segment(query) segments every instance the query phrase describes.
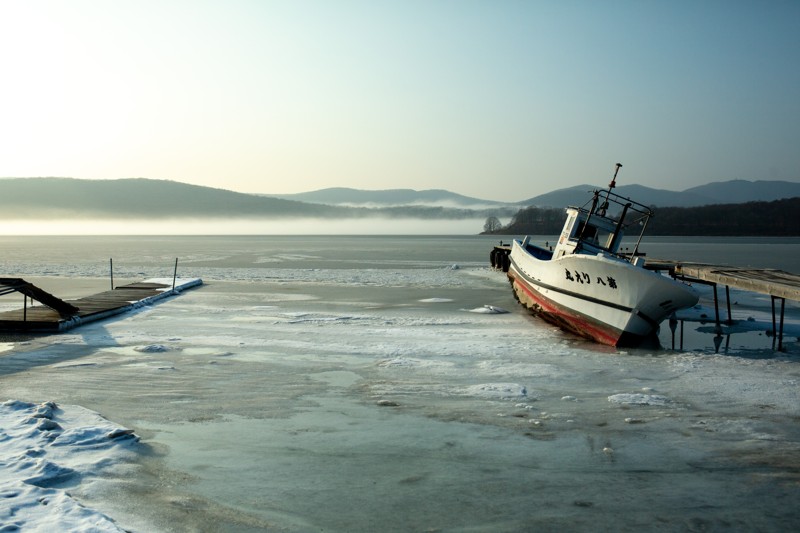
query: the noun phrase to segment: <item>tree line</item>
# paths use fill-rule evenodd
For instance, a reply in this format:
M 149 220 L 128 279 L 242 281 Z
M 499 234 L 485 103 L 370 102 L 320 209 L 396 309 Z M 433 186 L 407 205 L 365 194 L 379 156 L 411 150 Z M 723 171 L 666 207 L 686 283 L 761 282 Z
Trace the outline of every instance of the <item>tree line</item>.
M 765 202 L 751 202 L 736 204 L 722 204 L 697 207 L 650 207 L 655 213 L 648 224 L 646 234 L 657 236 L 800 236 L 800 197 Z M 494 217 L 487 218 L 482 234 L 507 235 L 556 235 L 561 232 L 565 218 L 564 208 L 547 208 L 529 207 L 522 209 L 515 214 L 509 224 L 504 226 Z

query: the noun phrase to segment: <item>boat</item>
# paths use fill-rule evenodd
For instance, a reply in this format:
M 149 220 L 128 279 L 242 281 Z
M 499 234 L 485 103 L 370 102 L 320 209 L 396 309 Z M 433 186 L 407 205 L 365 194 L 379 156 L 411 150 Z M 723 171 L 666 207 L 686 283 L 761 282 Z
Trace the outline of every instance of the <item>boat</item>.
M 697 304 L 698 295 L 691 287 L 664 274 L 645 268 L 646 256 L 638 251 L 648 223 L 654 213 L 650 208 L 614 193 L 617 176 L 622 165 L 618 163 L 608 188 L 594 190 L 591 199 L 581 207 L 567 207 L 563 229 L 555 245 L 541 247 L 530 243 L 530 236 L 512 241 L 507 257 L 501 261 L 519 302 L 544 319 L 568 331 L 600 343 L 613 346 L 637 346 L 654 338 L 662 321 L 677 311 Z M 625 231 L 636 227 L 639 235 L 632 250 L 621 246 Z

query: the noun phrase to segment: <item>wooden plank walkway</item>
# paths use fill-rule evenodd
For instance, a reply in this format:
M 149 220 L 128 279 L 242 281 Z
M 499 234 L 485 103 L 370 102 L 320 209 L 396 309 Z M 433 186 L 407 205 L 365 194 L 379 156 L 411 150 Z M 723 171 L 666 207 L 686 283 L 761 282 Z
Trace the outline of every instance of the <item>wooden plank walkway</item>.
M 733 288 L 768 295 L 772 298 L 772 331 L 778 340 L 778 351 L 782 350 L 786 299 L 800 302 L 800 275 L 774 269 L 744 268 L 696 263 L 688 263 L 663 260 L 647 260 L 645 268 L 658 271 L 668 271 L 674 277 L 688 281 L 712 285 L 714 289 L 715 322 L 719 331 L 721 325 L 717 285 L 725 286 L 728 319 L 724 322 L 729 324 L 733 322 L 731 311 L 729 288 Z M 776 310 L 775 302 L 780 302 L 780 311 Z
M 0 295 L 8 294 L 12 292 L 18 292 L 27 296 L 43 304 L 56 311 L 63 316 L 73 316 L 78 310 L 78 308 L 58 298 L 21 278 L 0 278 Z
M 682 278 L 699 280 L 712 284 L 724 285 L 730 287 L 768 295 L 778 298 L 800 301 L 800 275 L 774 269 L 745 268 L 697 263 L 679 262 L 655 259 L 646 261 L 645 268 L 653 270 L 668 270 L 671 275 Z
M 202 285 L 200 278 L 175 279 L 175 289 L 172 288 L 172 280 L 160 279 L 147 280 L 118 287 L 114 289 L 74 300 L 63 301 L 19 278 L 0 278 L 0 295 L 16 291 L 36 300 L 44 305 L 25 306 L 21 309 L 0 312 L 0 332 L 61 332 L 91 322 L 126 312 L 137 307 L 150 304 L 165 297 L 175 295 L 188 288 Z M 71 307 L 74 311 L 68 312 Z

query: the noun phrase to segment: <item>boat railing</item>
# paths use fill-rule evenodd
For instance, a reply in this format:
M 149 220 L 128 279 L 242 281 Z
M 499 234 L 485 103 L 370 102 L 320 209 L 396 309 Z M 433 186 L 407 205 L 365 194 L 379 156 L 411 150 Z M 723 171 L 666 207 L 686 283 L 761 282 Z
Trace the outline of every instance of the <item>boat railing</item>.
M 584 221 L 576 238 L 580 247 L 608 253 L 631 261 L 638 253 L 638 249 L 650 218 L 654 215 L 653 211 L 645 205 L 612 192 L 610 188 L 606 190 L 595 190 L 592 199 L 581 207 L 576 208 Z M 624 230 L 635 225 L 641 225 L 637 241 L 631 253 L 620 253 L 618 249 Z M 596 232 L 597 228 L 602 228 L 611 233 L 603 245 L 596 240 L 596 234 L 586 234 L 586 228 L 591 228 Z M 609 212 L 613 204 L 621 209 Z
M 594 191 L 592 199 L 578 209 L 582 212 L 586 213 L 592 216 L 598 216 L 616 223 L 622 218 L 632 217 L 634 220 L 623 223 L 626 227 L 643 219 L 648 219 L 654 215 L 654 213 L 651 208 L 645 205 L 607 190 L 600 190 L 598 189 Z M 615 215 L 608 213 L 612 204 L 618 206 L 622 210 Z
M 533 256 L 537 259 L 545 261 L 552 259 L 553 255 L 553 251 L 551 250 L 534 245 L 533 244 L 525 243 L 524 247 L 529 254 Z

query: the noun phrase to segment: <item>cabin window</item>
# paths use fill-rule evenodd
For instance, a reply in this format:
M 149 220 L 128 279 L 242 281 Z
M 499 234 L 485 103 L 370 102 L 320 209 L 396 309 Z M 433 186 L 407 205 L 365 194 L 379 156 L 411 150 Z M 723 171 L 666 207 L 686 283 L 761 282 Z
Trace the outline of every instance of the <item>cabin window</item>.
M 576 226 L 576 230 L 573 235 L 574 239 L 581 238 L 585 241 L 592 242 L 597 242 L 597 237 L 598 229 L 594 226 L 590 224 L 588 226 L 584 221 L 580 221 Z
M 573 235 L 573 239 L 581 238 L 583 242 L 601 248 L 611 251 L 614 243 L 613 242 L 614 236 L 613 232 L 600 227 L 595 226 L 592 224 L 587 224 L 582 220 L 576 225 L 576 229 Z

